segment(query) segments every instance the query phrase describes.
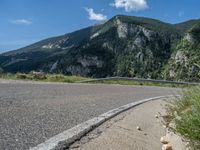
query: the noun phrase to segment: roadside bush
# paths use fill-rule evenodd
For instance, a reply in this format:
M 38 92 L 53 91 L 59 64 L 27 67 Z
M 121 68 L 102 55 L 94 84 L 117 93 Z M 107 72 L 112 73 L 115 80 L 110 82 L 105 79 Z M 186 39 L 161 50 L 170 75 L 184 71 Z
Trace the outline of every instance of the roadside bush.
M 49 74 L 47 75 L 47 79 L 48 81 L 59 82 L 64 82 L 73 83 L 77 81 L 80 81 L 88 79 L 88 78 L 77 76 L 66 76 L 61 74 L 57 74 L 51 75 L 53 74 Z
M 30 80 L 41 81 L 56 82 L 63 82 L 72 83 L 76 82 L 91 79 L 89 78 L 78 76 L 69 76 L 61 74 L 46 74 L 42 72 L 38 72 L 32 71 L 31 72 L 27 74 L 25 73 L 18 73 L 14 74 L 6 73 L 0 73 L 0 79 L 11 79 Z
M 21 73 L 17 73 L 16 76 L 17 79 L 27 79 L 30 78 L 26 75 L 28 74 Z
M 17 73 L 16 76 L 17 79 L 22 79 L 37 80 L 43 80 L 47 79 L 46 75 L 44 73 L 40 72 L 35 72 L 33 71 L 28 74 L 22 73 Z
M 178 99 L 173 102 L 172 101 L 172 105 L 169 105 L 168 111 L 170 115 L 171 115 L 175 122 L 175 131 L 179 133 L 185 137 L 186 138 L 190 140 L 195 149 L 199 149 L 200 147 L 200 86 L 196 86 L 198 87 L 193 87 L 186 90 L 181 98 L 176 98 Z
M 37 72 L 33 71 L 29 73 L 30 75 L 30 77 L 31 75 L 33 79 L 42 80 L 48 79 L 47 78 L 46 74 L 42 72 Z

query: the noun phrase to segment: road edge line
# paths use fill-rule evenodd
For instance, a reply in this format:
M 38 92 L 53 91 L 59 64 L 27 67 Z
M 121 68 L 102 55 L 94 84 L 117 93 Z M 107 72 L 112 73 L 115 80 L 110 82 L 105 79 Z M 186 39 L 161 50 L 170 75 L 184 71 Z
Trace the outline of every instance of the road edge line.
M 64 148 L 64 147 L 68 147 L 71 144 L 85 135 L 89 132 L 103 123 L 119 114 L 132 108 L 147 102 L 161 99 L 166 98 L 170 98 L 180 96 L 178 95 L 169 95 L 167 96 L 161 96 L 150 98 L 145 99 L 130 103 L 111 110 L 107 112 L 89 120 L 82 123 L 54 136 L 44 142 L 40 144 L 35 147 L 30 148 L 29 150 L 60 150 Z

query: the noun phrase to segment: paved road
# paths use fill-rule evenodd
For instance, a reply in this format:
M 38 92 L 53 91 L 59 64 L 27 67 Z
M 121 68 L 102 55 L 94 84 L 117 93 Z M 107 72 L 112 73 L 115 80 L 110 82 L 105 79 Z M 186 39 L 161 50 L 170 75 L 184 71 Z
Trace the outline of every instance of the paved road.
M 175 94 L 180 91 L 179 89 L 171 88 L 136 86 L 107 85 L 77 84 L 66 84 L 46 83 L 7 81 L 0 80 L 0 149 L 5 150 L 24 150 L 34 146 L 59 133 L 93 117 L 97 116 L 109 110 L 131 102 L 146 98 L 164 95 Z

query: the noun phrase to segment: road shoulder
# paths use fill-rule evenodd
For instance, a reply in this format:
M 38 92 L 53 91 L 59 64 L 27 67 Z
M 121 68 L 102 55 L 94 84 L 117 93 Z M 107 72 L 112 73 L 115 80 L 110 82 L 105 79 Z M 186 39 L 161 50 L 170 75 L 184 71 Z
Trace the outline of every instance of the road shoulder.
M 162 100 L 152 101 L 142 104 L 117 116 L 106 122 L 88 134 L 80 140 L 71 145 L 69 149 L 78 150 L 94 150 L 92 149 L 100 150 L 104 149 L 109 150 L 115 149 L 132 150 L 132 149 L 137 150 L 160 150 L 162 146 L 159 139 L 167 133 L 167 129 L 163 125 L 163 121 L 162 116 L 166 114 L 164 107 L 167 103 L 163 98 Z M 186 150 L 185 143 L 183 143 L 181 138 L 174 134 L 170 134 L 172 140 L 171 145 L 172 143 L 173 150 Z

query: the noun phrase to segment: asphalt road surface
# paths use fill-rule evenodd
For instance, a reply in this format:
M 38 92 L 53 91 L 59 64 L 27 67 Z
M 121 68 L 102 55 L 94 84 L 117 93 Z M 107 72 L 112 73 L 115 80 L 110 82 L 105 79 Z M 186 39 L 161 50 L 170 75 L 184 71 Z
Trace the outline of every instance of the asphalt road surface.
M 8 81 L 0 80 L 0 150 L 24 150 L 34 146 L 63 131 L 94 117 L 113 109 L 126 104 L 132 102 L 146 98 L 180 93 L 180 89 L 171 88 L 136 86 L 132 86 L 93 84 L 66 84 L 48 83 L 30 82 Z

